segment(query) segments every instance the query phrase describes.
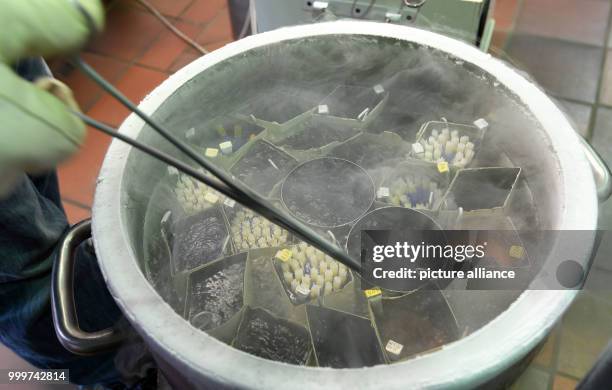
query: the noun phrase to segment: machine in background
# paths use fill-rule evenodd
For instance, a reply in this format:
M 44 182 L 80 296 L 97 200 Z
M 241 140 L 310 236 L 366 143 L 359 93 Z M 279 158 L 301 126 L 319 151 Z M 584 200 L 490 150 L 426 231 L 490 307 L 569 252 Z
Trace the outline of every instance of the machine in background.
M 281 27 L 337 19 L 359 19 L 404 25 L 422 28 L 447 35 L 480 47 L 484 51 L 488 51 L 494 26 L 490 13 L 493 8 L 494 0 L 333 0 L 325 1 L 303 0 L 228 0 L 235 38 L 239 37 L 248 16 L 250 26 L 246 31 L 254 34 L 271 30 Z

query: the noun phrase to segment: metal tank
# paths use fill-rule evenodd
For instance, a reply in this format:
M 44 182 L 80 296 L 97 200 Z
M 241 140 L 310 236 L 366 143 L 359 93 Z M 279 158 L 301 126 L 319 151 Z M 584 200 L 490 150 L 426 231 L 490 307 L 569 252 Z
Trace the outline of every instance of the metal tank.
M 356 21 L 340 21 L 279 29 L 234 42 L 187 65 L 155 89 L 139 106 L 220 166 L 270 200 L 271 207 L 282 207 L 351 251 L 360 226 L 425 226 L 436 229 L 476 228 L 586 230 L 581 242 L 551 242 L 539 260 L 545 264 L 562 254 L 586 265 L 593 248 L 599 198 L 606 198 L 610 192 L 607 168 L 576 134 L 565 116 L 543 91 L 509 65 L 460 41 L 415 28 Z M 316 254 L 297 238 L 270 226 L 265 221 L 121 142 L 112 142 L 98 179 L 91 229 L 100 266 L 110 290 L 127 319 L 148 344 L 170 383 L 177 388 L 464 388 L 507 383 L 509 374 L 543 339 L 576 296 L 577 290 L 552 290 L 496 291 L 474 288 L 399 294 L 383 290 L 378 304 L 364 297 L 359 276 Z M 71 310 L 70 281 L 71 249 L 87 236 L 88 225 L 80 225 L 68 236 L 54 277 L 56 325 L 61 340 L 70 349 L 86 353 L 116 344 L 120 336 L 109 330 L 90 335 L 79 330 Z M 437 147 L 444 154 L 430 158 L 425 140 L 444 136 L 440 129 L 455 129 L 471 145 L 461 154 Z M 179 154 L 132 114 L 119 131 L 175 155 Z M 390 336 L 407 340 L 423 318 L 438 332 L 434 338 L 414 340 L 402 350 L 387 342 Z M 277 339 L 258 338 L 264 326 L 286 335 L 295 349 L 275 348 Z M 224 301 L 206 288 L 212 282 L 235 295 Z M 288 250 L 297 259 L 308 258 L 308 267 L 283 265 Z M 333 286 L 320 285 L 316 295 L 314 280 L 323 274 L 333 280 Z M 304 296 L 295 280 L 311 289 Z M 479 196 L 470 195 L 473 186 L 482 186 Z M 426 196 L 411 186 L 427 186 Z

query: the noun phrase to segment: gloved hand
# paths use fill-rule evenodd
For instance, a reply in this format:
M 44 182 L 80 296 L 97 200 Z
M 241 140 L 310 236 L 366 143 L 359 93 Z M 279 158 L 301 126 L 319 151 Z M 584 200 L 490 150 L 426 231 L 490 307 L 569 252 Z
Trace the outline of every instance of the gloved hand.
M 104 10 L 99 0 L 0 0 L 0 25 L 3 31 L 0 35 L 0 197 L 10 191 L 13 181 L 24 171 L 32 173 L 50 168 L 77 150 L 85 137 L 85 125 L 71 113 L 70 109 L 78 109 L 71 92 L 68 87 L 56 80 L 44 79 L 31 83 L 18 77 L 11 67 L 20 59 L 35 56 L 45 56 L 74 51 L 84 44 L 93 33 L 102 29 L 104 22 Z

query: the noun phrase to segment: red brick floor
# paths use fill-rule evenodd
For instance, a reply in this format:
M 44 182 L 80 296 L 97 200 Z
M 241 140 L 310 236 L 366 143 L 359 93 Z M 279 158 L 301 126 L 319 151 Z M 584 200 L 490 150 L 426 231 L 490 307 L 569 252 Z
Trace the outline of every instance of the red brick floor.
M 198 52 L 173 34 L 156 18 L 135 0 L 115 0 L 108 3 L 106 30 L 84 49 L 83 58 L 131 99 L 137 103 L 169 75 L 200 56 Z M 170 20 L 176 27 L 208 50 L 213 50 L 233 40 L 226 0 L 148 0 L 151 4 Z M 66 211 L 72 224 L 89 216 L 95 188 L 95 184 L 99 169 L 110 141 L 107 137 L 89 128 L 88 136 L 81 151 L 59 167 L 60 183 Z M 64 63 L 55 61 L 52 65 L 55 75 L 71 87 L 83 111 L 96 119 L 115 127 L 119 126 L 128 114 L 126 109 L 103 92 L 82 74 Z

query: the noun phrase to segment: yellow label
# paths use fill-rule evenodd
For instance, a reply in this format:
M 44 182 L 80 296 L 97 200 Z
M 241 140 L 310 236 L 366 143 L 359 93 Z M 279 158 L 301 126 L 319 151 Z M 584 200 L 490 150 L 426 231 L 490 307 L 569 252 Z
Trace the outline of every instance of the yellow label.
M 395 355 L 400 355 L 402 350 L 403 350 L 403 345 L 390 339 L 386 345 L 385 348 L 387 351 Z
M 371 298 L 379 295 L 383 293 L 382 292 L 380 289 L 381 288 L 371 288 L 373 289 L 368 289 L 364 291 L 364 293 L 367 298 Z
M 210 203 L 215 204 L 219 199 L 219 197 L 215 194 L 211 192 L 208 192 L 204 197 L 205 200 Z
M 217 156 L 219 152 L 219 150 L 215 148 L 207 148 L 205 151 L 205 156 L 208 157 L 213 158 Z
M 443 162 L 438 162 L 437 165 L 438 170 L 440 173 L 444 173 L 449 171 L 449 167 L 448 162 L 442 161 Z
M 288 249 L 282 249 L 284 250 L 280 250 L 277 252 L 275 257 L 283 262 L 286 262 L 290 260 L 292 256 L 292 252 Z
M 514 245 L 510 247 L 509 251 L 509 255 L 514 258 L 519 259 L 523 259 L 525 254 L 525 251 L 523 247 L 521 246 Z

